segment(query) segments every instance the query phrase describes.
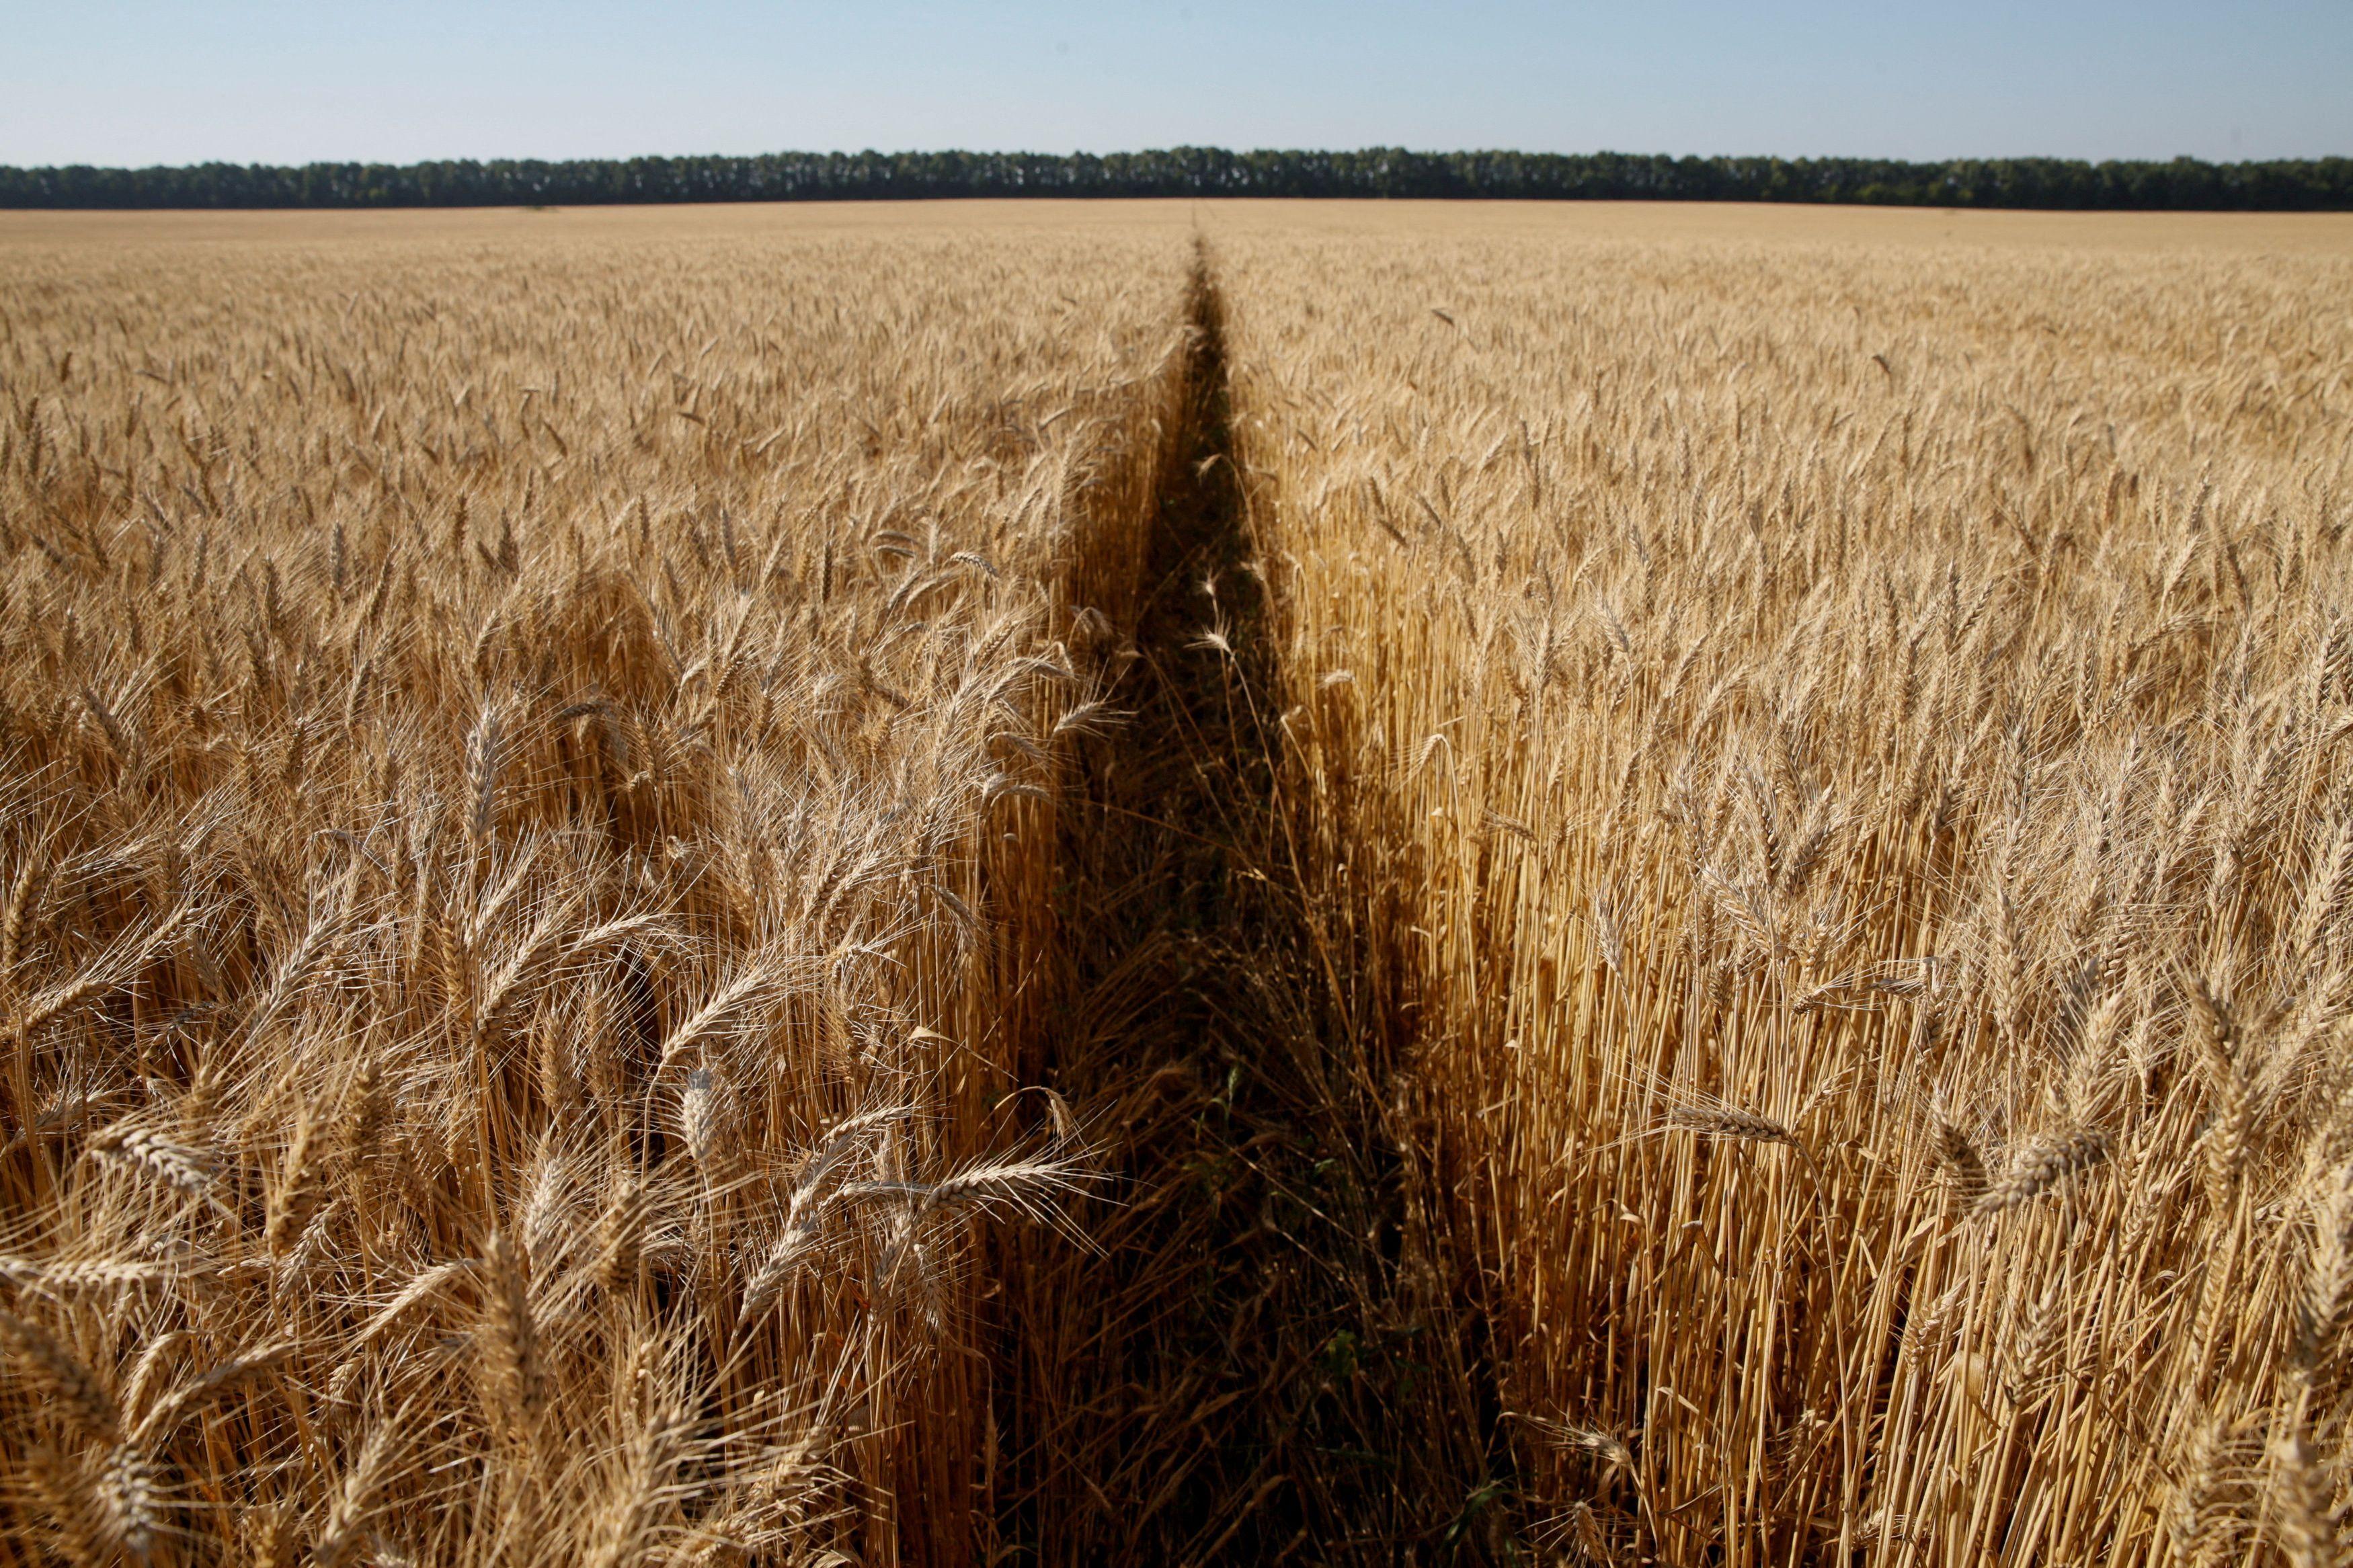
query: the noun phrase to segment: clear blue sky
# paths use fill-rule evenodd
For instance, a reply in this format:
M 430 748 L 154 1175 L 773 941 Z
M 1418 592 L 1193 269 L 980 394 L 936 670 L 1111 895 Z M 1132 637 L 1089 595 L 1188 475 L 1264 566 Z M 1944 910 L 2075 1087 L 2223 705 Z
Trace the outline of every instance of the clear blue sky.
M 331 0 L 0 0 L 0 163 L 280 162 L 851 149 L 1125 150 L 1191 142 L 1241 148 L 1362 146 L 1807 154 L 2277 157 L 2353 153 L 2353 0 L 2095 0 L 1747 4 L 1684 0 L 1543 5 L 1516 0 L 1090 1 L 955 5 L 883 0 L 843 5 L 417 0 L 359 6 Z

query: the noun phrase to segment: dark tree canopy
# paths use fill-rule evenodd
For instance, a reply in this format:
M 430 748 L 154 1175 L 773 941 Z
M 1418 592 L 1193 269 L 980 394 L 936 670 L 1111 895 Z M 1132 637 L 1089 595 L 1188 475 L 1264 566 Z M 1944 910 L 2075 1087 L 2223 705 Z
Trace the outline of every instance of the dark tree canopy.
M 2141 210 L 2353 210 L 2353 158 L 2260 162 L 2086 162 L 2033 157 L 1917 163 L 1852 158 L 1682 157 L 1615 153 L 1419 153 L 1382 147 L 1345 153 L 1180 148 L 1108 155 L 942 153 L 784 153 L 565 161 L 507 160 L 380 164 L 0 167 L 0 208 L 270 208 L 448 206 L 1033 196 L 1103 197 L 1215 196 L 1706 200 L 2022 208 Z

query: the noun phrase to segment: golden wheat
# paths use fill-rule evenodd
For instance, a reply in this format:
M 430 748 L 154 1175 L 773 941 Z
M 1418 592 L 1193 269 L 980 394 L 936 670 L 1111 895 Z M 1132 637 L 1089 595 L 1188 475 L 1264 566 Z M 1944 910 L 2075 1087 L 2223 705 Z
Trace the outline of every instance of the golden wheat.
M 13 248 L 0 292 L 0 1031 L 6 1068 L 0 1455 L 20 1558 L 359 1562 L 963 1561 L 982 1510 L 975 1226 L 1055 1218 L 1077 1175 L 1061 1133 L 1016 1075 L 1039 1026 L 1059 756 L 1088 717 L 1098 669 L 1063 647 L 1069 563 L 1094 530 L 1134 529 L 1151 493 L 1179 321 L 1182 247 L 1070 228 L 993 236 L 946 226 L 908 234 L 741 231 L 700 240 L 514 233 Z
M 1428 1152 L 1489 1300 L 1527 1532 L 1664 1562 L 2147 1562 L 2177 1530 L 2193 1557 L 2265 1531 L 2295 1561 L 2330 1561 L 2349 1388 L 2332 1353 L 2291 1376 L 2292 1345 L 2334 1336 L 2341 1239 L 2331 1151 L 2353 974 L 2342 851 L 2353 756 L 2353 394 L 2342 257 L 1875 246 L 1852 217 L 1841 243 L 1615 239 L 1504 216 L 1286 234 L 1244 224 L 1224 243 L 1240 428 L 1262 549 L 1285 613 L 1286 726 L 1329 858 L 1410 928 L 1419 1042 L 1407 1079 L 1440 1129 Z M 2213 1479 L 2217 1432 L 2270 1446 L 2270 1498 Z M 1632 1492 L 1601 1489 L 1564 1430 L 1624 1434 Z M 1810 1159 L 1767 1157 L 1797 1134 Z
M 1576 1560 L 1685 1563 L 2339 1561 L 2353 1389 L 2342 1363 L 2353 1211 L 2353 264 L 2333 223 L 1564 206 L 997 208 L 40 218 L 0 240 L 0 1561 L 502 1563 Z

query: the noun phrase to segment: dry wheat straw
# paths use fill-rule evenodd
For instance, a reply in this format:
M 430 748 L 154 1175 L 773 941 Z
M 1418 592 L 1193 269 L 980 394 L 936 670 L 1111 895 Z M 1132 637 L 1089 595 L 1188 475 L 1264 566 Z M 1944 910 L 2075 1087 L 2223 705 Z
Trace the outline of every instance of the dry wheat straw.
M 1038 1050 L 1063 758 L 1105 723 L 1099 656 L 1062 647 L 1088 552 L 1147 515 L 1179 327 L 1182 241 L 1084 227 L 976 237 L 952 225 L 863 235 L 740 228 L 714 243 L 512 234 L 481 246 L 395 227 L 361 243 L 9 248 L 0 280 L 0 1529 L 75 1562 L 277 1560 L 547 1563 L 700 1560 L 731 1539 L 755 1561 L 965 1562 L 998 1500 L 977 1458 L 990 1397 L 983 1312 L 997 1226 L 1060 1212 L 1063 1167 L 1024 1163 L 1052 1119 L 1018 1088 Z M 659 1389 L 615 1392 L 613 1368 L 649 1364 Z
M 1261 554 L 1278 596 L 1291 761 L 1321 857 L 1356 868 L 1358 921 L 1388 933 L 1411 975 L 1414 1093 L 1433 1109 L 1428 1173 L 1491 1311 L 1500 1384 L 1529 1530 L 1591 1524 L 1595 1555 L 1755 1566 L 1856 1552 L 1921 1566 L 2149 1561 L 2235 1562 L 2264 1530 L 2299 1561 L 2336 1550 L 2323 1525 L 2353 1389 L 2327 1371 L 2343 1315 L 2340 1078 L 2328 1054 L 2353 995 L 2338 918 L 2349 866 L 2341 783 L 2353 763 L 2344 605 L 2353 589 L 2353 478 L 2343 256 L 1871 244 L 1661 237 L 1644 241 L 1502 213 L 1333 220 L 1312 232 L 1237 220 L 1222 248 L 1241 441 Z M 1598 1497 L 1570 1429 L 1634 1431 L 1646 1512 Z M 1802 1124 L 1805 1161 L 1719 1158 L 1721 1144 L 1784 1142 Z

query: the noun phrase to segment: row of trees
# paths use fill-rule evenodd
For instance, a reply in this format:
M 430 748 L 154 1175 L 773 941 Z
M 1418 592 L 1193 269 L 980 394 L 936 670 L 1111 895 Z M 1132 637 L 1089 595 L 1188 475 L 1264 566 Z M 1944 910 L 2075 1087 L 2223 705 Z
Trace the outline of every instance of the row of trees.
M 0 208 L 227 208 L 447 206 L 1027 196 L 1232 196 L 1716 200 L 2071 209 L 2353 210 L 2353 157 L 2214 164 L 2196 160 L 2099 163 L 2037 158 L 1909 162 L 1850 158 L 1800 159 L 1483 152 L 1435 153 L 1378 148 L 1350 152 L 1259 151 L 1182 148 L 1112 155 L 944 153 L 804 153 L 566 161 L 508 160 L 378 164 L 0 167 Z

